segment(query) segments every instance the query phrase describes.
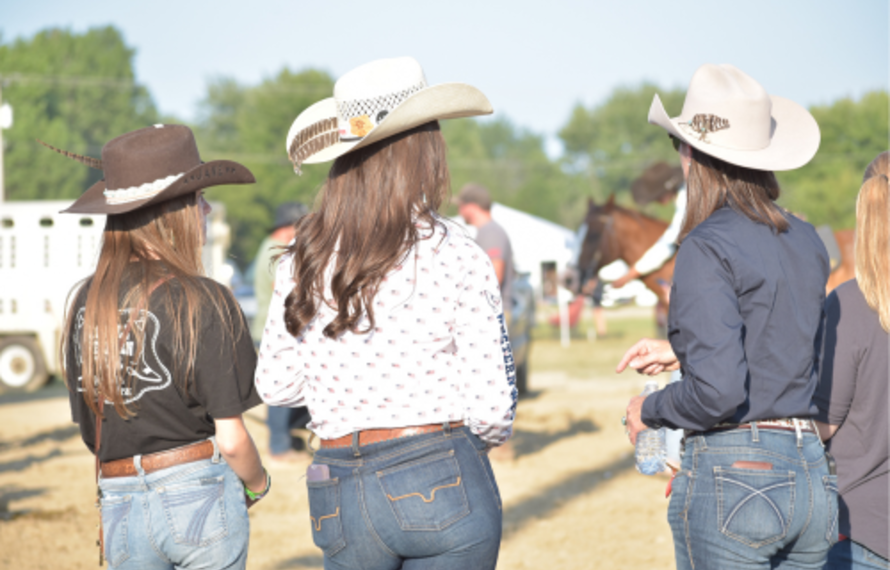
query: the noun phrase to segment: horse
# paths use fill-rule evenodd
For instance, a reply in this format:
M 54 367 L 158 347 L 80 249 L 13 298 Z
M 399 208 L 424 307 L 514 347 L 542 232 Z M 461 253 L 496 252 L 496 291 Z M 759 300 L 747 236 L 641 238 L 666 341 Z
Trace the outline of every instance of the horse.
M 580 273 L 579 290 L 588 279 L 596 276 L 601 268 L 619 259 L 632 267 L 667 229 L 667 223 L 642 213 L 616 205 L 612 194 L 604 205 L 597 205 L 592 199 L 588 199 L 588 209 L 585 219 L 587 229 L 578 259 L 578 268 Z M 826 287 L 826 294 L 844 282 L 855 277 L 854 241 L 854 230 L 835 230 L 833 233 L 841 255 L 840 261 L 830 274 Z M 664 284 L 672 281 L 675 257 L 671 259 L 658 270 L 643 277 L 642 281 L 658 298 L 659 304 L 668 307 L 668 293 Z

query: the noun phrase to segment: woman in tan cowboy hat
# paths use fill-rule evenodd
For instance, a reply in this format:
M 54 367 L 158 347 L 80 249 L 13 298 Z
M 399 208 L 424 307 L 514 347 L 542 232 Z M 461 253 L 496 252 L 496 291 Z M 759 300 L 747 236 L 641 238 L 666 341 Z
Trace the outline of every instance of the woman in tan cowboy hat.
M 450 191 L 445 145 L 437 120 L 491 113 L 486 96 L 471 86 L 457 83 L 428 86 L 418 63 L 409 57 L 371 62 L 344 75 L 334 87 L 334 97 L 313 105 L 296 118 L 285 144 L 294 165 L 335 160 L 315 211 L 297 223 L 297 236 L 279 262 L 274 294 L 261 345 L 256 381 L 263 400 L 274 406 L 308 406 L 312 418 L 308 426 L 322 441 L 307 475 L 312 536 L 323 552 L 326 568 L 385 569 L 395 568 L 494 569 L 501 535 L 501 503 L 486 451 L 510 438 L 516 400 L 515 375 L 496 274 L 487 255 L 465 234 L 436 213 Z
M 204 189 L 213 185 L 253 183 L 254 177 L 243 165 L 228 161 L 201 162 L 191 129 L 177 125 L 157 125 L 115 137 L 102 149 L 102 161 L 62 153 L 104 170 L 104 176 L 66 211 L 108 215 L 96 272 L 75 291 L 64 337 L 66 372 L 74 421 L 79 424 L 84 442 L 95 453 L 105 557 L 113 568 L 165 569 L 180 568 L 245 568 L 249 533 L 246 507 L 267 493 L 270 482 L 242 420 L 242 413 L 261 402 L 252 385 L 256 356 L 244 317 L 229 290 L 202 275 L 201 255 L 210 208 L 203 195 Z
M 800 168 L 814 156 L 820 139 L 817 123 L 802 106 L 768 93 L 756 81 L 730 65 L 703 65 L 693 76 L 680 117 L 669 118 L 656 95 L 648 120 L 667 130 L 679 152 L 687 183 L 688 201 L 671 293 L 668 341 L 642 340 L 627 351 L 617 370 L 629 366 L 647 375 L 682 368 L 684 380 L 651 395 L 630 400 L 625 421 L 632 443 L 643 428 L 686 429 L 685 454 L 674 481 L 668 517 L 673 531 L 677 564 L 679 569 L 820 568 L 832 543 L 837 540 L 836 482 L 811 418 L 817 413 L 812 399 L 817 383 L 817 338 L 829 267 L 827 255 L 813 228 L 775 205 L 780 189 L 772 171 Z

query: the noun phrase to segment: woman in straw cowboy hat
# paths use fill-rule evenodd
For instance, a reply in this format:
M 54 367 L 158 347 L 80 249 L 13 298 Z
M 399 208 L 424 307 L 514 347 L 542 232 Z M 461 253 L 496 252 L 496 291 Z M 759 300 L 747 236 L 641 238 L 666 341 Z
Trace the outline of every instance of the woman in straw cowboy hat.
M 436 213 L 450 191 L 445 145 L 436 120 L 492 113 L 488 99 L 475 88 L 459 83 L 428 86 L 419 64 L 410 57 L 370 62 L 344 75 L 335 85 L 334 96 L 310 107 L 296 118 L 285 143 L 294 166 L 335 160 L 314 211 L 297 223 L 297 236 L 282 257 L 260 351 L 256 382 L 264 401 L 275 406 L 308 406 L 312 418 L 308 427 L 322 440 L 307 474 L 312 536 L 324 553 L 325 568 L 495 568 L 501 533 L 501 503 L 486 451 L 510 437 L 517 395 L 510 346 L 505 330 L 498 282 L 488 257 L 472 240 Z
M 108 214 L 97 269 L 75 292 L 64 337 L 66 372 L 73 416 L 89 449 L 95 454 L 102 524 L 100 534 L 104 555 L 112 568 L 166 569 L 179 568 L 245 568 L 250 530 L 246 507 L 267 493 L 270 482 L 242 420 L 242 413 L 261 402 L 252 384 L 256 357 L 244 316 L 227 289 L 202 275 L 201 254 L 210 207 L 203 196 L 204 189 L 213 185 L 254 183 L 254 176 L 242 165 L 228 161 L 201 162 L 191 129 L 178 125 L 157 125 L 118 136 L 103 147 L 101 161 L 60 152 L 104 170 L 104 178 L 84 193 L 66 212 Z
M 773 171 L 800 168 L 813 157 L 821 141 L 817 123 L 805 109 L 786 99 L 768 94 L 756 81 L 730 65 L 704 65 L 693 75 L 680 117 L 669 118 L 656 95 L 648 121 L 666 129 L 677 147 L 687 181 L 688 202 L 675 269 L 670 308 L 668 341 L 642 340 L 628 350 L 618 366 L 618 372 L 629 366 L 647 375 L 682 368 L 684 380 L 651 395 L 630 400 L 625 423 L 632 443 L 641 429 L 663 427 L 686 429 L 685 454 L 675 479 L 668 515 L 674 537 L 678 569 L 819 568 L 836 537 L 836 481 L 811 419 L 817 413 L 811 399 L 816 388 L 816 344 L 829 266 L 826 252 L 813 228 L 775 205 L 780 192 Z
M 890 394 L 888 383 L 890 332 L 890 211 L 890 152 L 883 152 L 867 167 L 856 205 L 856 277 L 833 290 L 826 302 L 820 382 L 814 399 L 818 407 L 817 426 L 837 461 L 839 504 L 838 529 L 844 538 L 830 550 L 826 569 L 885 569 L 890 567 L 889 523 L 890 497 L 890 422 L 887 405 Z

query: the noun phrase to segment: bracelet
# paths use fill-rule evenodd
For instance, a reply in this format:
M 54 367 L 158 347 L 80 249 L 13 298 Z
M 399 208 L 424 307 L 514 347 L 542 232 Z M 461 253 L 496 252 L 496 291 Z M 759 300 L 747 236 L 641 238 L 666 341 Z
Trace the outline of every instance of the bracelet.
M 260 493 L 255 493 L 248 488 L 246 484 L 243 484 L 245 493 L 251 500 L 256 501 L 260 500 L 267 495 L 271 487 L 271 477 L 263 466 L 263 470 L 266 477 L 266 482 L 264 490 Z

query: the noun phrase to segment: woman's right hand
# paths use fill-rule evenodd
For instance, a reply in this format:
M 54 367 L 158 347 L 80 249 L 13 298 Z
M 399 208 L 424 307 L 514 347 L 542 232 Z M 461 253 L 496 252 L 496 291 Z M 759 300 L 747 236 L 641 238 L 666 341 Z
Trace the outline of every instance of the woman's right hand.
M 665 371 L 671 371 L 680 369 L 680 364 L 668 340 L 660 340 L 643 338 L 630 348 L 626 352 L 616 368 L 617 373 L 623 372 L 628 366 L 634 369 L 639 373 L 651 376 L 659 374 Z

